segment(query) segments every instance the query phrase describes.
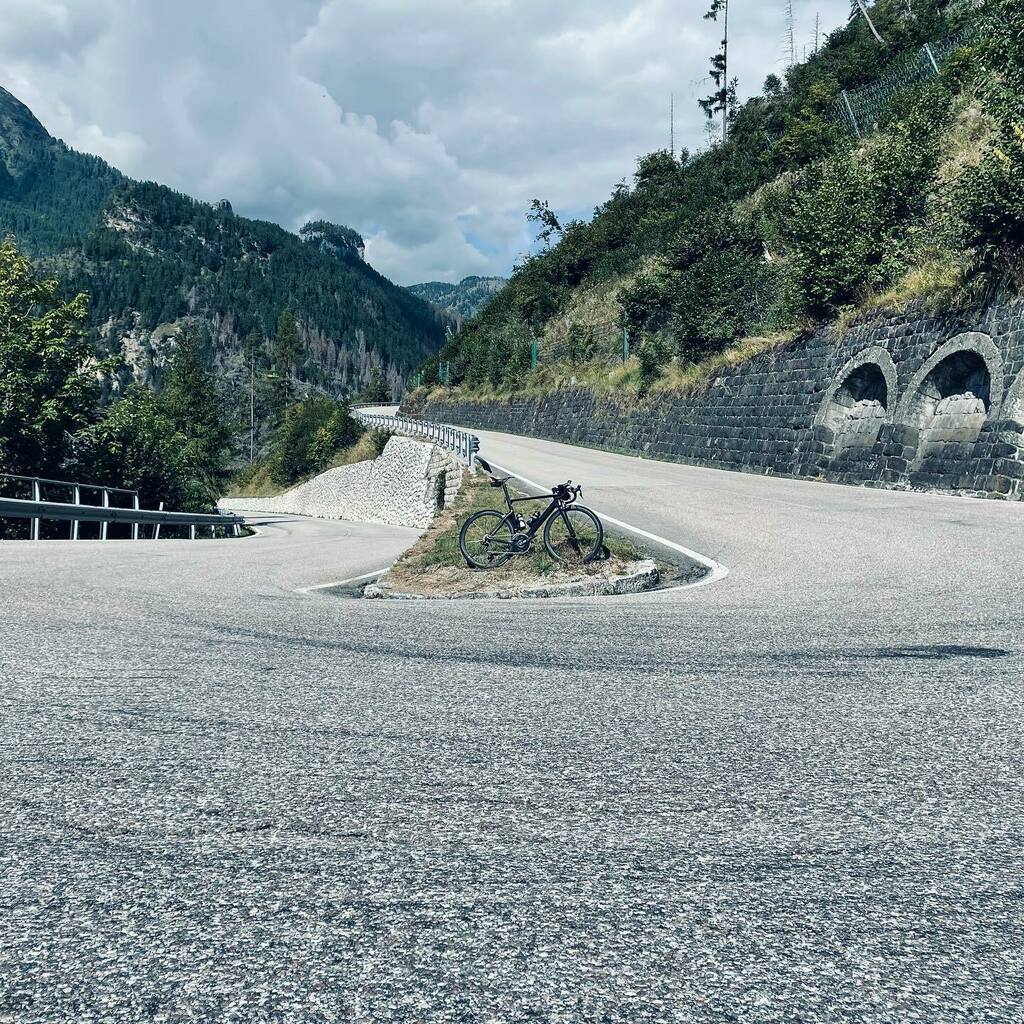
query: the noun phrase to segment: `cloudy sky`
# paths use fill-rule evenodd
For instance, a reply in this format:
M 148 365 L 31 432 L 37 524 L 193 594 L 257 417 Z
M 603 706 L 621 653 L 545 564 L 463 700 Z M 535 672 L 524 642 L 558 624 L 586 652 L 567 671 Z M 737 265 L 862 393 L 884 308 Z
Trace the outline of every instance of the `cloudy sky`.
M 0 0 L 0 82 L 30 106 L 47 128 L 76 148 L 100 155 L 133 177 L 156 180 L 210 202 L 226 196 L 240 214 L 271 219 L 293 230 L 314 216 L 348 224 L 364 234 L 369 262 L 399 283 L 506 272 L 531 242 L 524 212 L 533 196 L 548 199 L 560 215 L 587 215 L 634 167 L 636 155 L 667 146 L 669 94 L 676 94 L 676 139 L 694 149 L 704 144 L 704 119 L 696 104 L 720 29 L 701 17 L 709 0 L 175 0 Z M 733 0 L 731 53 L 743 96 L 757 90 L 766 74 L 784 67 L 785 1 Z M 798 48 L 813 42 L 816 11 L 824 32 L 843 23 L 849 0 L 795 0 Z

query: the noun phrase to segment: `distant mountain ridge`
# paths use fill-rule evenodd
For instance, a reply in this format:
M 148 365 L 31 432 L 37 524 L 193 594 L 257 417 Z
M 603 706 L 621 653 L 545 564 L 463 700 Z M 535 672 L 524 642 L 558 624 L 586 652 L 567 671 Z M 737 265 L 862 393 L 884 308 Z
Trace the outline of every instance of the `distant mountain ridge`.
M 441 309 L 465 319 L 473 317 L 507 285 L 507 279 L 500 277 L 491 277 L 469 276 L 454 284 L 442 282 L 428 282 L 406 287 L 411 293 Z
M 0 88 L 0 234 L 11 234 L 42 268 L 59 276 L 68 292 L 87 291 L 91 297 L 91 329 L 100 350 L 122 352 L 136 378 L 150 380 L 159 375 L 168 341 L 185 318 L 196 318 L 210 325 L 216 365 L 224 374 L 242 370 L 242 339 L 254 328 L 269 337 L 282 310 L 293 311 L 309 354 L 300 376 L 331 391 L 356 390 L 379 370 L 396 390 L 407 372 L 440 349 L 448 318 L 411 293 L 391 283 L 363 261 L 363 240 L 353 229 L 319 220 L 305 225 L 298 236 L 275 224 L 237 216 L 225 199 L 211 206 L 155 183 L 134 181 L 96 157 L 76 152 L 51 136 L 23 102 Z

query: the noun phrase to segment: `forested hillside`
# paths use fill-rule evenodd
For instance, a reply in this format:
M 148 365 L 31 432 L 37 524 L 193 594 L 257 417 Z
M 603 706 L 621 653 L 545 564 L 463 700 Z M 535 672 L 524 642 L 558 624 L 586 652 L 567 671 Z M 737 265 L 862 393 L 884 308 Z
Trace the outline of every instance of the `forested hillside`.
M 507 283 L 507 279 L 500 277 L 488 277 L 470 276 L 462 279 L 458 284 L 439 282 L 429 282 L 408 286 L 408 290 L 418 297 L 460 318 L 470 318 L 480 312 Z
M 319 221 L 306 225 L 299 237 L 273 224 L 236 216 L 226 201 L 210 206 L 156 184 L 132 181 L 99 159 L 73 151 L 47 133 L 30 111 L 12 95 L 0 88 L 0 235 L 11 234 L 44 270 L 57 273 L 67 296 L 83 290 L 90 295 L 89 332 L 102 351 L 123 354 L 129 366 L 119 374 L 122 387 L 132 376 L 151 383 L 167 360 L 167 346 L 186 317 L 209 326 L 215 363 L 222 375 L 243 372 L 243 338 L 269 354 L 277 320 L 286 312 L 294 316 L 300 343 L 293 368 L 300 378 L 334 391 L 357 390 L 379 374 L 396 387 L 407 371 L 437 351 L 444 338 L 445 318 L 424 302 L 388 281 L 362 261 L 362 239 L 352 229 Z
M 737 106 L 731 87 L 724 92 L 727 135 L 701 154 L 658 152 L 640 158 L 633 183 L 620 185 L 588 222 L 561 223 L 545 202 L 535 201 L 532 215 L 545 246 L 518 266 L 506 288 L 424 370 L 436 381 L 439 360 L 448 382 L 470 389 L 543 389 L 568 376 L 640 391 L 693 379 L 693 370 L 727 354 L 758 351 L 818 322 L 851 315 L 869 305 L 954 296 L 1005 283 L 1020 266 L 1024 196 L 1021 68 L 1024 13 L 1013 0 L 953 3 L 942 0 L 880 0 L 870 8 L 873 30 L 855 4 L 853 20 L 832 33 L 814 55 L 764 82 L 763 94 Z M 845 105 L 859 87 L 878 82 L 869 116 L 852 123 Z M 612 371 L 608 364 L 622 360 L 624 331 L 628 331 L 633 359 Z

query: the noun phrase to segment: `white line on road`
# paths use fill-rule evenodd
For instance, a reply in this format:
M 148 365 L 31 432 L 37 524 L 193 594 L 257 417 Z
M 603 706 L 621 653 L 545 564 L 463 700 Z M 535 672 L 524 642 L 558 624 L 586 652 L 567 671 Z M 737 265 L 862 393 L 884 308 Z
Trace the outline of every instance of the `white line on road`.
M 710 584 L 726 577 L 729 571 L 726 566 L 702 554 L 670 540 L 617 519 L 597 509 L 593 509 L 603 520 L 655 543 L 676 551 L 707 568 L 709 573 L 700 580 L 675 589 L 681 589 Z M 535 489 L 545 492 L 551 490 L 509 469 L 490 462 L 491 467 L 517 479 Z
M 307 594 L 322 590 L 334 588 L 358 582 L 380 576 L 391 568 L 394 563 L 384 566 L 386 567 L 343 580 L 330 582 L 306 587 L 297 588 L 292 592 L 303 594 Z

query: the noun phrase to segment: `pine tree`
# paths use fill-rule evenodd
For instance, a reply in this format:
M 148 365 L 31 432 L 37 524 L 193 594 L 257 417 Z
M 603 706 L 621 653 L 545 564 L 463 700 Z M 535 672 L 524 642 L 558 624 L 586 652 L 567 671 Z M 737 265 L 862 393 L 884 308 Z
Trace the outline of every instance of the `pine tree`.
M 198 476 L 214 484 L 223 478 L 230 440 L 230 429 L 223 412 L 224 404 L 211 369 L 209 337 L 205 327 L 189 321 L 180 332 L 160 397 L 161 408 L 174 427 L 186 440 L 188 458 Z
M 293 377 L 303 354 L 303 347 L 299 334 L 296 318 L 290 309 L 284 309 L 278 318 L 272 350 L 272 367 L 275 379 L 275 386 L 272 400 L 273 412 L 279 418 L 294 397 Z
M 730 84 L 734 86 L 736 82 L 730 83 L 728 75 L 728 14 L 729 0 L 712 0 L 710 10 L 703 16 L 707 20 L 717 21 L 720 14 L 723 18 L 723 36 L 720 50 L 711 57 L 710 75 L 716 87 L 709 96 L 698 101 L 710 122 L 718 114 L 722 114 L 722 143 L 726 141 L 728 136 Z

